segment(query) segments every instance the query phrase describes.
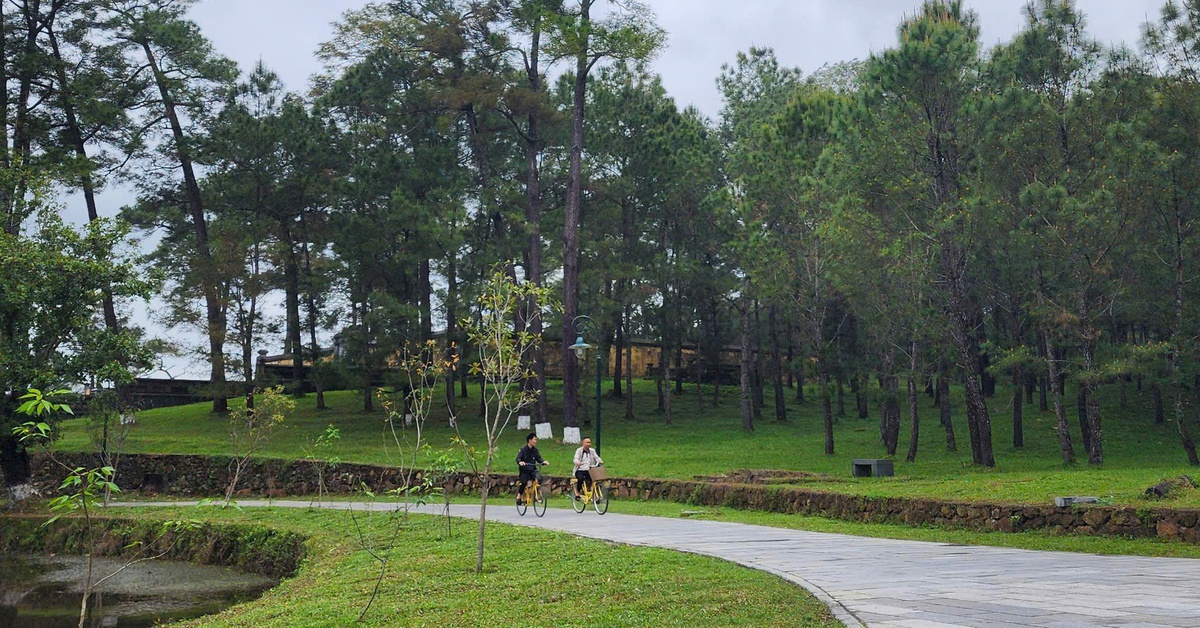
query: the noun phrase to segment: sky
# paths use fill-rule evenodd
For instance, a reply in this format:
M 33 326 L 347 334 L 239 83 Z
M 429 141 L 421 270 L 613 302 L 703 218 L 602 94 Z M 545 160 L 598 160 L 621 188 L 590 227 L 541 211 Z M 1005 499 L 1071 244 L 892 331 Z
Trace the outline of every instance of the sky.
M 895 45 L 900 19 L 914 12 L 921 0 L 646 0 L 669 37 L 666 48 L 652 64 L 680 108 L 691 104 L 715 121 L 722 107 L 715 82 L 723 64 L 732 63 L 737 53 L 753 47 L 773 47 L 780 62 L 809 74 L 827 64 L 864 57 Z M 347 10 L 363 7 L 369 0 L 199 0 L 189 14 L 219 53 L 232 58 L 246 71 L 260 60 L 279 75 L 290 91 L 307 92 L 309 77 L 321 69 L 312 52 L 331 36 L 331 25 Z M 1156 19 L 1165 0 L 1077 0 L 1077 5 L 1088 18 L 1089 31 L 1098 41 L 1138 46 L 1142 24 Z M 978 13 L 983 45 L 988 48 L 1011 39 L 1023 23 L 1022 8 L 1027 0 L 967 0 L 966 4 Z M 177 377 L 205 377 L 206 366 L 192 359 L 168 359 L 168 374 Z M 202 341 L 199 335 L 183 331 L 165 332 L 149 319 L 148 312 L 134 313 L 135 321 L 148 325 L 150 333 Z M 133 200 L 128 190 L 110 189 L 101 201 L 116 208 Z M 271 354 L 281 351 L 282 338 L 268 339 L 265 347 Z
M 646 0 L 669 37 L 667 47 L 652 65 L 679 106 L 693 105 L 711 118 L 717 118 L 721 105 L 715 82 L 722 65 L 733 61 L 737 53 L 752 47 L 773 47 L 780 62 L 808 74 L 828 63 L 865 57 L 894 45 L 900 20 L 919 6 L 918 0 Z M 307 91 L 308 77 L 320 69 L 312 53 L 331 33 L 330 25 L 345 11 L 366 5 L 368 0 L 200 0 L 190 13 L 217 50 L 247 68 L 261 59 L 280 76 L 289 90 Z M 1077 0 L 1077 5 L 1088 18 L 1089 32 L 1101 42 L 1122 42 L 1137 48 L 1142 23 L 1156 19 L 1165 0 Z M 1022 9 L 1027 0 L 967 0 L 966 4 L 978 13 L 983 45 L 988 48 L 1011 39 L 1023 23 Z

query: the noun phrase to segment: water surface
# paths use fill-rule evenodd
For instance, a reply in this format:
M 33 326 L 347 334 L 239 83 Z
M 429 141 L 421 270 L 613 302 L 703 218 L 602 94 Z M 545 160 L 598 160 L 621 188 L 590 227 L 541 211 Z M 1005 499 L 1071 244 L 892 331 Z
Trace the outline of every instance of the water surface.
M 217 612 L 236 603 L 256 598 L 276 583 L 273 579 L 241 572 L 229 568 L 159 560 L 133 564 L 99 586 L 91 598 L 87 626 L 99 628 L 147 628 L 162 622 L 191 618 Z M 77 626 L 87 558 L 78 556 L 0 555 L 0 628 L 52 628 Z M 115 572 L 127 563 L 123 559 L 97 558 L 93 564 L 93 581 Z

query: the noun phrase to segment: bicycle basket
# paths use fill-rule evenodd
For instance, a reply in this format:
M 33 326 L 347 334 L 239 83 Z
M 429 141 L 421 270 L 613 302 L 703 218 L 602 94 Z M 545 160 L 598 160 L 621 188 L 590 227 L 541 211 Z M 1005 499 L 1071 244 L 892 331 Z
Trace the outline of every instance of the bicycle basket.
M 606 470 L 602 467 L 592 467 L 588 470 L 591 478 L 594 481 L 607 480 L 607 474 Z

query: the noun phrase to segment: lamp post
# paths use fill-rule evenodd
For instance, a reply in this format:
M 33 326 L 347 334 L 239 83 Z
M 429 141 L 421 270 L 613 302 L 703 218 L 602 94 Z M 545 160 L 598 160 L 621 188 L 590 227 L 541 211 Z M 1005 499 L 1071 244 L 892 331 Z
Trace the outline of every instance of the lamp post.
M 598 336 L 598 330 L 596 324 L 589 316 L 581 315 L 574 318 L 572 325 L 577 333 L 577 338 L 575 343 L 568 348 L 573 350 L 577 359 L 581 361 L 586 357 L 587 350 L 594 347 L 584 341 L 584 333 Z M 595 449 L 599 455 L 601 443 L 601 391 L 602 387 L 601 378 L 603 356 L 597 339 L 596 354 L 596 391 L 595 396 L 596 408 Z

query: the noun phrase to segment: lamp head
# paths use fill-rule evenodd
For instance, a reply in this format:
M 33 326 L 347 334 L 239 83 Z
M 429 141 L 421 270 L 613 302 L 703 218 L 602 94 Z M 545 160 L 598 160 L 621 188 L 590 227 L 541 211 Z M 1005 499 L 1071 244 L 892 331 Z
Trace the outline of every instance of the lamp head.
M 573 350 L 577 358 L 578 359 L 582 360 L 586 355 L 587 350 L 592 346 L 584 342 L 582 335 L 578 335 L 575 344 L 571 345 L 569 348 Z

